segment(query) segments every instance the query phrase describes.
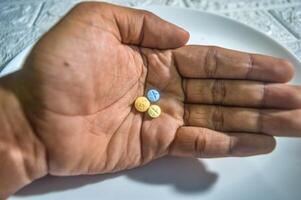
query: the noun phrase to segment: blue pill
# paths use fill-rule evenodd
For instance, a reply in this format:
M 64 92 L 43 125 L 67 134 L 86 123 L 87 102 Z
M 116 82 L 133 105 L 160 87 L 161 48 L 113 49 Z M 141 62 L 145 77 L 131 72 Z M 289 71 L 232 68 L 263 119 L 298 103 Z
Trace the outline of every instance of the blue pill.
M 149 100 L 149 101 L 153 102 L 157 102 L 160 98 L 160 94 L 157 90 L 153 89 L 149 90 L 147 93 L 147 97 Z

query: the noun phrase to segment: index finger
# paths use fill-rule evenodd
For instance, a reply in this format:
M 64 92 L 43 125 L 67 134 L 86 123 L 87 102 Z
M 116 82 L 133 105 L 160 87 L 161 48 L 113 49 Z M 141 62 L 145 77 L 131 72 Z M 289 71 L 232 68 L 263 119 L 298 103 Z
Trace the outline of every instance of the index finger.
M 173 51 L 175 64 L 183 77 L 190 78 L 209 78 L 232 79 L 241 79 L 254 80 L 268 82 L 288 82 L 293 76 L 294 72 L 293 65 L 289 62 L 283 59 L 269 56 L 247 53 L 237 51 L 213 46 L 208 46 L 190 45 L 175 50 Z

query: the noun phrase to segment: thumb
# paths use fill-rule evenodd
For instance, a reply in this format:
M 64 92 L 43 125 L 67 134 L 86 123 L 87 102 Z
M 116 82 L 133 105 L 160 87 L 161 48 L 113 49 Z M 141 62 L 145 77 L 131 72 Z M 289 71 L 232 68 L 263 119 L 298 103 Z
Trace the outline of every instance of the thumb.
M 90 3 L 82 3 L 77 6 L 83 13 L 92 12 L 99 17 L 98 25 L 115 35 L 116 38 L 121 42 L 125 44 L 136 45 L 143 47 L 162 49 L 177 48 L 185 45 L 189 38 L 189 33 L 183 29 L 160 18 L 152 13 L 147 11 L 124 7 L 114 5 L 106 3 L 88 2 Z

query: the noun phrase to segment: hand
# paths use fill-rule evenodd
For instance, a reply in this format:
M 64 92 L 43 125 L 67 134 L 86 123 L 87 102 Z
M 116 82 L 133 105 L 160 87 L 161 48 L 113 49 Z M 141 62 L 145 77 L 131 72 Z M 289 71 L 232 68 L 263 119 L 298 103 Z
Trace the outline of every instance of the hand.
M 187 41 L 189 36 L 187 32 L 158 18 L 149 12 L 120 7 L 102 3 L 82 3 L 77 6 L 41 39 L 30 54 L 22 70 L 12 75 L 8 80 L 14 80 L 14 88 L 37 138 L 41 141 L 47 162 L 47 173 L 55 175 L 67 175 L 108 173 L 139 166 L 165 155 L 206 157 L 247 156 L 271 152 L 275 146 L 274 135 L 300 136 L 301 130 L 301 86 L 290 86 L 281 83 L 289 81 L 293 74 L 292 65 L 284 60 L 267 56 L 248 54 L 216 47 L 198 46 L 183 46 Z M 145 114 L 137 112 L 133 106 L 136 97 L 144 95 L 147 90 L 154 87 L 160 90 L 161 96 L 159 104 L 163 112 L 159 118 L 151 119 Z

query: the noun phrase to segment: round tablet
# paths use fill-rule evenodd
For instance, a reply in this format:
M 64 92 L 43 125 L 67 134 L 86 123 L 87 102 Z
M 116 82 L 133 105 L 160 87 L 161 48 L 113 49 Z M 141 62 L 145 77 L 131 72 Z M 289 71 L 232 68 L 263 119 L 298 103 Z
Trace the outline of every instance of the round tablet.
M 157 105 L 151 105 L 148 110 L 148 115 L 152 118 L 156 118 L 160 116 L 161 112 L 161 108 Z
M 147 93 L 147 97 L 149 100 L 149 101 L 153 102 L 157 102 L 160 98 L 160 94 L 157 90 L 153 89 L 149 90 Z
M 148 111 L 146 110 L 150 107 L 150 103 L 149 100 L 145 97 L 138 97 L 135 101 L 135 107 L 139 112 L 143 112 Z

